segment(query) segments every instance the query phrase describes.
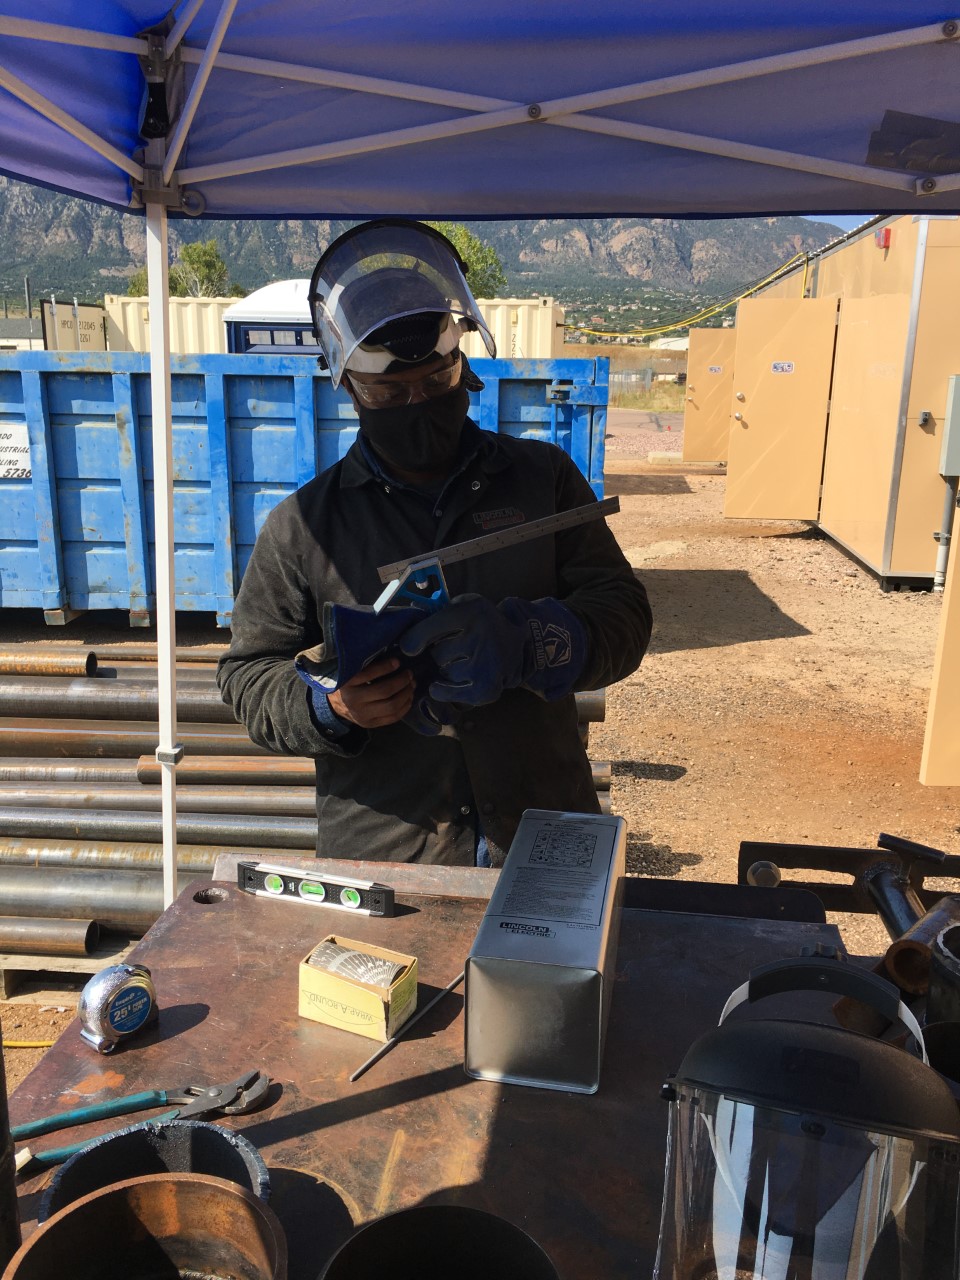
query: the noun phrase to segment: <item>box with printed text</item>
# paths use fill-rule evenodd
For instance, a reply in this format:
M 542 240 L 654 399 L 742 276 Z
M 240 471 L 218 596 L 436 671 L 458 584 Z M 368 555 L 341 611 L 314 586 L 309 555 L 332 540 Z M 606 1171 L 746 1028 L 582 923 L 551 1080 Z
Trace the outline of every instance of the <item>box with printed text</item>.
M 417 1002 L 417 958 L 336 935 L 327 935 L 299 964 L 299 1015 L 381 1041 L 387 1041 L 415 1011 Z
M 589 1094 L 598 1088 L 604 1040 L 614 979 L 625 866 L 626 825 L 621 817 L 531 810 L 524 813 L 466 964 L 465 1068 L 469 1076 Z

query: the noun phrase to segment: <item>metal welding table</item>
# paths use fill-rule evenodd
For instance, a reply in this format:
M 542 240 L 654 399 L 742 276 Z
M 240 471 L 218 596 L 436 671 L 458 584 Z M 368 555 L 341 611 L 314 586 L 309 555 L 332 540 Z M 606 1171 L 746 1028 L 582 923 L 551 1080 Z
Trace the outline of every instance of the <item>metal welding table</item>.
M 564 1280 L 634 1280 L 651 1274 L 659 1225 L 667 1122 L 659 1088 L 694 1039 L 716 1021 L 725 999 L 752 967 L 820 943 L 840 944 L 838 931 L 816 919 L 758 919 L 626 906 L 600 1090 L 591 1096 L 477 1082 L 463 1072 L 463 998 L 460 990 L 444 999 L 354 1085 L 347 1078 L 376 1047 L 374 1042 L 297 1016 L 298 963 L 322 937 L 333 931 L 419 956 L 421 1006 L 461 970 L 497 872 L 439 867 L 389 866 L 401 909 L 393 919 L 375 919 L 246 895 L 235 888 L 236 855 L 219 861 L 215 881 L 195 882 L 155 924 L 131 957 L 151 967 L 161 1010 L 158 1025 L 105 1058 L 95 1055 L 72 1025 L 10 1099 L 12 1124 L 88 1101 L 147 1089 L 231 1079 L 247 1068 L 260 1067 L 277 1081 L 267 1105 L 257 1113 L 225 1120 L 258 1146 L 270 1170 L 273 1206 L 289 1236 L 291 1280 L 313 1280 L 354 1226 L 395 1210 L 425 1203 L 457 1203 L 495 1212 L 524 1228 L 544 1247 Z M 48 1171 L 21 1185 L 20 1216 L 29 1235 Z M 118 1127 L 116 1120 L 39 1139 L 33 1148 L 60 1145 Z M 632 882 L 629 900 L 662 904 L 655 881 Z M 323 863 L 332 872 L 370 876 L 370 863 Z M 780 890 L 735 890 L 754 902 L 779 903 Z M 317 860 L 290 858 L 290 864 L 317 869 Z

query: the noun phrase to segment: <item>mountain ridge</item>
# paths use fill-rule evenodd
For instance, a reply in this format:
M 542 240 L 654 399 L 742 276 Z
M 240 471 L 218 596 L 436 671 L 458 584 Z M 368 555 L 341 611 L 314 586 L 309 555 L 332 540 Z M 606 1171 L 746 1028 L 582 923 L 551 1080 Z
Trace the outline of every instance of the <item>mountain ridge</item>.
M 592 288 L 617 292 L 659 290 L 677 294 L 718 295 L 764 276 L 796 253 L 819 249 L 842 232 L 835 226 L 798 217 L 755 217 L 742 219 L 566 219 L 507 222 L 476 221 L 465 224 L 499 253 L 513 296 L 575 293 Z M 0 295 L 15 301 L 22 296 L 23 276 L 29 275 L 34 297 L 77 294 L 84 301 L 96 301 L 105 293 L 123 293 L 130 275 L 146 260 L 144 219 L 0 176 Z M 184 242 L 216 238 L 233 280 L 249 291 L 277 279 L 309 275 L 327 242 L 353 223 L 324 220 L 285 220 L 272 221 L 170 220 L 171 255 Z

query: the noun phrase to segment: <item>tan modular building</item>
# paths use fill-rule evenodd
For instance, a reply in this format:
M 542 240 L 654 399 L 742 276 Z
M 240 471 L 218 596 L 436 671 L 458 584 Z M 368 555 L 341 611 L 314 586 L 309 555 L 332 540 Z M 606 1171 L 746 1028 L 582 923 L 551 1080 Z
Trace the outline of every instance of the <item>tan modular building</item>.
M 178 354 L 216 354 L 282 345 L 314 345 L 307 299 L 308 279 L 271 283 L 244 298 L 170 298 L 171 351 Z M 564 354 L 564 310 L 553 298 L 479 300 L 478 305 L 497 343 L 498 356 L 505 359 L 555 358 Z M 113 351 L 148 351 L 150 346 L 149 309 L 146 297 L 105 296 L 107 345 Z M 487 354 L 477 334 L 468 334 L 462 345 L 468 357 L 483 358 Z
M 960 219 L 954 216 L 881 217 L 841 239 L 739 306 L 728 415 L 726 516 L 810 520 L 888 583 L 946 584 L 920 776 L 929 785 L 960 785 L 960 556 L 948 552 L 955 517 L 960 451 Z M 686 410 L 696 440 L 703 435 L 693 400 Z M 703 376 L 694 370 L 692 342 L 690 382 Z M 716 421 L 713 439 L 722 441 L 722 425 Z
M 169 302 L 170 332 L 170 350 L 176 354 L 216 354 L 226 352 L 223 317 L 227 309 L 236 302 L 236 298 L 186 298 L 170 297 Z M 107 345 L 110 350 L 145 352 L 150 348 L 149 307 L 147 298 L 107 294 L 105 300 Z
M 960 323 L 960 219 L 904 216 L 877 220 L 809 260 L 739 307 L 727 449 L 728 475 L 726 515 L 736 517 L 810 519 L 887 582 L 935 578 L 946 488 L 939 467 L 948 378 L 960 369 L 955 337 Z

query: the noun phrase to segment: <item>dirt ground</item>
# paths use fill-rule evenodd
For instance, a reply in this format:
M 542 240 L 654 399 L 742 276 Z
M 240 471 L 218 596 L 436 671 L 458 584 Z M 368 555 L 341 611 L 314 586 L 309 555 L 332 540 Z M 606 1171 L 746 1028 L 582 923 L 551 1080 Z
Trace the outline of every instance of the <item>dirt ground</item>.
M 652 598 L 656 626 L 650 651 L 638 673 L 607 691 L 607 722 L 591 727 L 590 756 L 613 762 L 613 806 L 629 823 L 629 870 L 640 875 L 734 882 L 740 840 L 823 843 L 873 849 L 880 832 L 894 833 L 953 853 L 960 852 L 960 788 L 925 788 L 917 781 L 941 600 L 928 592 L 883 592 L 873 576 L 807 524 L 723 520 L 724 475 L 718 468 L 686 468 L 681 464 L 682 418 L 614 409 L 609 414 L 606 493 L 620 496 L 621 512 L 610 524 Z M 75 991 L 56 1004 L 3 1003 L 0 1008 L 5 1039 L 53 1039 L 71 1018 Z M 875 955 L 888 941 L 876 918 L 852 915 L 839 921 L 850 952 Z M 11 1088 L 29 1070 L 43 1050 L 8 1050 L 5 1056 Z M 206 623 L 185 618 L 178 635 L 184 645 L 224 639 Z M 80 619 L 50 641 L 102 636 L 106 623 Z M 2 626 L 3 640 L 15 640 L 17 627 Z M 142 632 L 126 632 L 133 644 L 150 637 Z
M 733 882 L 740 840 L 817 843 L 873 848 L 881 831 L 897 834 L 952 853 L 960 851 L 960 788 L 923 788 L 918 776 L 942 596 L 927 592 L 883 592 L 874 576 L 810 526 L 799 522 L 724 521 L 722 511 L 725 479 L 718 468 L 683 468 L 681 417 L 610 411 L 605 493 L 620 495 L 621 513 L 611 521 L 622 547 L 648 590 L 655 614 L 654 640 L 639 672 L 607 692 L 607 722 L 591 730 L 591 756 L 613 761 L 613 809 L 629 820 L 629 868 L 639 874 Z M 841 928 L 850 950 L 864 955 L 885 947 L 887 938 L 875 918 L 845 918 Z

